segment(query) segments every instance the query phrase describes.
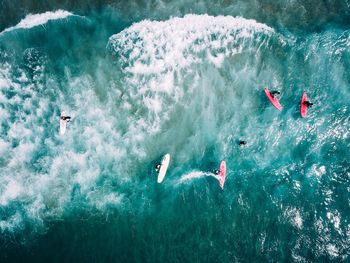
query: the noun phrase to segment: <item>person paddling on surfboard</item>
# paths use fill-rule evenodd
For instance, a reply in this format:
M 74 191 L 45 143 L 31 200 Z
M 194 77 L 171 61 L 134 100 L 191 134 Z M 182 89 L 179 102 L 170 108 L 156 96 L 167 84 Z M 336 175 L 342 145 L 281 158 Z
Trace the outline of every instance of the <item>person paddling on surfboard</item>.
M 221 186 L 222 190 L 225 182 L 226 174 L 226 164 L 225 160 L 222 160 L 220 164 L 220 169 L 218 170 L 219 169 L 214 169 L 213 172 L 215 176 L 215 177 L 219 182 L 220 188 Z
M 157 179 L 157 183 L 161 183 L 163 181 L 167 171 L 170 161 L 170 154 L 168 153 L 163 156 L 163 157 L 160 164 L 157 164 L 155 168 L 158 174 Z
M 272 104 L 276 109 L 281 110 L 283 109 L 283 107 L 280 103 L 279 101 L 275 96 L 276 94 L 280 94 L 280 92 L 275 90 L 276 91 L 269 91 L 269 89 L 267 88 L 265 88 L 264 91 L 267 97 Z
M 66 115 L 65 111 L 62 111 L 60 115 L 60 121 L 59 119 L 60 127 L 59 134 L 62 135 L 64 135 L 66 131 L 68 122 L 70 122 L 71 118 L 71 117 Z
M 307 106 L 308 108 L 312 107 L 313 103 L 311 103 L 311 102 L 306 100 L 306 101 L 303 102 L 303 105 Z
M 70 116 L 62 116 L 59 118 L 65 121 L 70 122 L 71 118 Z
M 279 95 L 281 93 L 278 91 L 270 91 L 271 96 L 272 96 L 274 99 L 275 95 Z

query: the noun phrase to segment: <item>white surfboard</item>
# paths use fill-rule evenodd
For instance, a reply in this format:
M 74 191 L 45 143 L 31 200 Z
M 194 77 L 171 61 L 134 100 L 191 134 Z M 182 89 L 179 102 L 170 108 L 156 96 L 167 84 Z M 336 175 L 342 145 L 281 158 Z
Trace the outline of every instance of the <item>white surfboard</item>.
M 157 182 L 160 183 L 162 182 L 165 176 L 169 165 L 170 159 L 170 154 L 166 154 L 163 158 L 161 162 L 161 166 L 159 170 L 158 179 L 157 177 Z
M 66 131 L 67 124 L 67 120 L 62 120 L 60 117 L 60 129 L 59 133 L 60 135 L 64 135 Z M 63 110 L 61 113 L 61 117 L 64 116 L 66 116 L 66 114 Z

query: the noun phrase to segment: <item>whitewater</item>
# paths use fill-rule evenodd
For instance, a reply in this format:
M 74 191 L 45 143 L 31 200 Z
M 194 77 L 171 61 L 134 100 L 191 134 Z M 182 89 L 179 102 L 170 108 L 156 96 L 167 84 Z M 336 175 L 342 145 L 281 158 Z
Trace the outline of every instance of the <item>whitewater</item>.
M 345 19 L 308 27 L 303 22 L 312 24 L 313 18 L 307 17 L 299 21 L 283 18 L 261 2 L 259 6 L 277 16 L 275 23 L 268 19 L 251 3 L 225 4 L 203 2 L 193 9 L 186 6 L 187 1 L 157 2 L 150 6 L 130 1 L 119 6 L 104 4 L 92 10 L 77 6 L 70 8 L 60 6 L 35 13 L 35 8 L 8 23 L 2 22 L 0 30 L 0 237 L 1 261 L 8 262 L 30 261 L 79 262 L 93 261 L 102 262 L 313 262 L 317 261 L 346 262 L 349 258 L 350 234 L 350 168 L 349 164 L 350 130 L 350 31 L 346 22 L 348 3 L 344 2 L 338 12 Z M 171 154 L 171 161 L 163 184 L 157 184 L 154 168 L 166 152 Z M 264 94 L 264 87 L 282 92 L 279 98 L 284 107 L 280 113 L 273 107 Z M 303 90 L 314 104 L 306 118 L 300 118 L 300 100 Z M 218 169 L 221 160 L 227 160 L 227 175 L 224 189 L 220 188 L 214 170 Z M 72 117 L 64 136 L 59 134 L 59 120 L 62 110 Z M 320 15 L 328 22 L 333 18 L 325 12 Z M 297 1 L 293 7 L 310 10 Z M 238 145 L 240 139 L 248 142 L 243 148 Z

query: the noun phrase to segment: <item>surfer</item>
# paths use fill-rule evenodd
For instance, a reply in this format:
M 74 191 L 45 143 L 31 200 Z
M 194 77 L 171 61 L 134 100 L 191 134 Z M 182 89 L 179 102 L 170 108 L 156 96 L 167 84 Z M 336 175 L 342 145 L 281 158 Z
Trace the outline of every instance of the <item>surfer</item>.
M 71 118 L 70 116 L 61 116 L 60 119 L 61 119 L 68 122 L 72 119 Z
M 238 146 L 243 146 L 247 144 L 247 142 L 242 140 L 240 140 L 238 144 L 240 145 Z
M 216 169 L 214 169 L 213 172 L 215 175 L 219 175 L 220 171 Z
M 281 93 L 278 91 L 270 91 L 271 96 L 274 98 L 275 95 L 279 95 Z
M 276 90 L 273 91 L 269 91 L 268 88 L 265 88 L 264 91 L 267 97 L 276 109 L 281 110 L 282 110 L 283 106 L 282 106 L 277 98 L 275 98 L 276 93 L 277 94 L 280 94 L 280 92 Z
M 307 106 L 308 108 L 312 107 L 313 103 L 311 103 L 311 102 L 306 100 L 306 101 L 303 102 L 303 105 Z
M 155 167 L 156 172 L 159 172 L 161 165 L 159 164 L 158 163 Z

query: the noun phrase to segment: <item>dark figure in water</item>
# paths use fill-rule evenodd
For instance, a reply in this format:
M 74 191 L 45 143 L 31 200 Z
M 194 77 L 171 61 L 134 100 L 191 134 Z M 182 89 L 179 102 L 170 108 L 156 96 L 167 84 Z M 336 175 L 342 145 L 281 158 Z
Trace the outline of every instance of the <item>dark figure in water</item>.
M 241 140 L 238 142 L 239 146 L 243 146 L 247 144 L 247 142 L 242 140 Z
M 60 119 L 65 120 L 68 122 L 72 119 L 71 118 L 70 116 L 61 116 Z
M 158 163 L 155 167 L 156 172 L 159 172 L 161 165 L 159 164 Z
M 273 98 L 274 98 L 275 95 L 279 95 L 281 93 L 278 91 L 271 91 L 270 93 Z
M 215 175 L 219 175 L 220 171 L 216 169 L 214 170 L 213 171 Z
M 311 102 L 306 100 L 306 101 L 303 102 L 303 105 L 307 106 L 308 108 L 311 107 L 312 107 L 313 103 L 311 103 Z

